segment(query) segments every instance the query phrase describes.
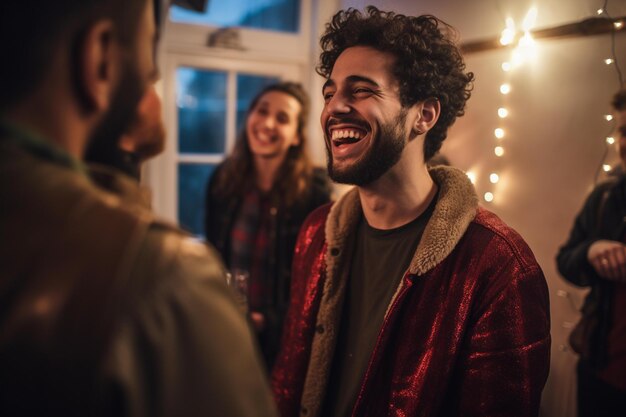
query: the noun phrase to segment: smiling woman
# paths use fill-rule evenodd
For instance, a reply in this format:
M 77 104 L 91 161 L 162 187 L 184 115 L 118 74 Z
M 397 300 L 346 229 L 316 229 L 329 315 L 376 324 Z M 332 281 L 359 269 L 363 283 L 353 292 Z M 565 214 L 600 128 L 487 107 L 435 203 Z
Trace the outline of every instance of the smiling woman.
M 291 266 L 295 242 L 301 225 L 307 215 L 317 207 L 329 201 L 330 187 L 324 170 L 313 168 L 306 150 L 306 128 L 309 104 L 308 97 L 300 84 L 284 82 L 267 86 L 252 100 L 245 122 L 232 154 L 218 166 L 207 187 L 205 216 L 206 238 L 218 249 L 231 272 L 237 276 L 247 276 L 249 280 L 247 295 L 250 318 L 254 324 L 267 366 L 271 368 L 278 351 L 283 321 L 289 301 Z
M 280 164 L 291 146 L 297 146 L 300 140 L 298 132 L 298 119 L 303 107 L 295 97 L 279 91 L 268 91 L 251 110 L 246 122 L 246 133 L 249 147 L 257 165 L 266 164 L 271 164 L 270 160 Z M 260 187 L 268 189 L 273 185 L 270 177 L 264 177 L 265 183 Z

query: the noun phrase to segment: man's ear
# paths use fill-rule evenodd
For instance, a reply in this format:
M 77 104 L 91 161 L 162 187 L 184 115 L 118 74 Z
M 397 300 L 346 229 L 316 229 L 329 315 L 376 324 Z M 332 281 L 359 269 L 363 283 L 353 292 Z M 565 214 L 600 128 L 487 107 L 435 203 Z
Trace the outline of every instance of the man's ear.
M 416 136 L 424 134 L 430 130 L 437 123 L 441 110 L 440 102 L 435 98 L 430 98 L 417 104 L 418 112 L 413 125 L 413 134 Z
M 116 82 L 119 51 L 114 38 L 114 26 L 111 20 L 101 20 L 90 26 L 84 36 L 78 52 L 78 72 L 79 88 L 88 110 L 101 111 L 109 108 L 112 91 Z

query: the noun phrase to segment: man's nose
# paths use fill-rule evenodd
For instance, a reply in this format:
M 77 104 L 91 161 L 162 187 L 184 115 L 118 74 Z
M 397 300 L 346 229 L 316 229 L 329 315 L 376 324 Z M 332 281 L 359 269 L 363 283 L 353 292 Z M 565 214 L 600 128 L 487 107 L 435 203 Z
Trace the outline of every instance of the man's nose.
M 328 113 L 332 115 L 335 114 L 343 114 L 348 113 L 352 110 L 343 94 L 335 93 L 326 104 L 326 109 Z

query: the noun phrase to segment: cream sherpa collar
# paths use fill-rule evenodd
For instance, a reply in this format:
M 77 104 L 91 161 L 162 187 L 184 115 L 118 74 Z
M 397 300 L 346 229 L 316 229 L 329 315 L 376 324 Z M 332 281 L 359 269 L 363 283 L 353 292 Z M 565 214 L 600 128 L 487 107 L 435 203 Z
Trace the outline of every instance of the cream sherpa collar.
M 475 218 L 478 200 L 472 184 L 464 173 L 456 168 L 446 167 L 436 167 L 429 170 L 430 175 L 439 187 L 439 194 L 435 209 L 429 221 L 409 267 L 409 272 L 418 275 L 422 275 L 433 268 L 450 254 L 463 235 L 469 224 Z M 333 205 L 326 222 L 325 229 L 329 252 L 326 255 L 327 266 L 332 270 L 336 257 L 331 255 L 330 251 L 334 248 L 342 248 L 348 237 L 355 232 L 362 213 L 358 191 L 354 188 L 343 196 Z

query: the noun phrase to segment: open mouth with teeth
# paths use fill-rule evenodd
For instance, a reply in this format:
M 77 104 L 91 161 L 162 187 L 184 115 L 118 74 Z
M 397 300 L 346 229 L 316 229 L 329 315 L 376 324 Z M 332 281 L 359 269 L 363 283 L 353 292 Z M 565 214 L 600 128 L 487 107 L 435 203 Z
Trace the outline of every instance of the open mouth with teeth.
M 368 134 L 365 130 L 358 128 L 350 128 L 341 128 L 331 129 L 330 138 L 334 146 L 341 147 L 339 146 L 351 144 L 358 142 Z
M 255 131 L 254 134 L 255 137 L 258 141 L 263 142 L 272 142 L 274 138 L 272 137 L 274 136 L 267 133 L 259 131 Z

